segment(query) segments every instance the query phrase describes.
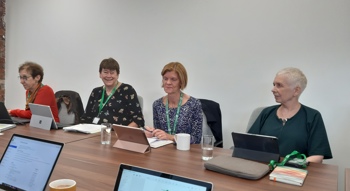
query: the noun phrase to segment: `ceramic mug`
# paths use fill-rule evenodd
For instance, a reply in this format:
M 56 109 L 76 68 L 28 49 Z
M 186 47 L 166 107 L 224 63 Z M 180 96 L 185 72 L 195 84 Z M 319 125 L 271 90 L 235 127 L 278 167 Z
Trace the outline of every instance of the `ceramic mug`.
M 182 151 L 190 150 L 190 134 L 182 133 L 178 133 L 180 134 L 175 134 L 174 137 L 177 147 L 178 150 L 184 150 Z

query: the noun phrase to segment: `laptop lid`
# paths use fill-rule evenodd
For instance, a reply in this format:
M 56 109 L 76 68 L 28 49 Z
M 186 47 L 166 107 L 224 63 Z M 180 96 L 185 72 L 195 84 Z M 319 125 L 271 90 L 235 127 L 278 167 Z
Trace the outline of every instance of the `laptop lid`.
M 132 151 L 142 153 L 149 152 L 151 149 L 147 138 L 143 130 L 139 128 L 120 125 L 113 124 L 112 128 L 115 132 L 118 139 L 114 145 L 112 146 L 114 147 Z
M 115 184 L 114 191 L 131 190 L 154 191 L 154 190 L 189 191 L 213 191 L 213 185 L 212 183 L 185 177 L 175 175 L 157 171 L 140 167 L 130 165 L 126 164 L 120 164 L 119 170 Z
M 60 143 L 36 138 L 15 134 L 13 134 L 12 137 L 7 146 L 0 161 L 0 189 L 9 190 L 22 190 L 41 191 L 45 189 L 60 154 L 64 144 Z
M 272 160 L 279 161 L 280 154 L 279 153 L 279 148 L 278 141 L 277 137 L 263 135 L 244 133 L 232 132 L 232 136 L 234 145 L 234 148 L 232 156 L 234 157 L 247 159 L 256 161 L 269 163 Z
M 50 106 L 37 104 L 31 103 L 28 104 L 32 113 L 32 116 L 30 122 L 30 126 L 47 130 L 54 129 L 58 129 L 57 125 L 52 114 Z
M 8 111 L 3 102 L 0 102 L 0 123 L 5 124 L 20 124 L 27 123 L 31 120 L 29 119 L 15 117 L 11 117 L 9 113 L 8 112 Z M 23 121 L 18 121 L 21 120 Z M 15 119 L 19 119 L 17 120 Z
M 29 123 L 30 121 L 30 119 L 15 117 L 11 117 L 8 112 L 6 107 L 5 106 L 3 102 L 0 102 L 0 123 L 13 124 L 18 124 Z

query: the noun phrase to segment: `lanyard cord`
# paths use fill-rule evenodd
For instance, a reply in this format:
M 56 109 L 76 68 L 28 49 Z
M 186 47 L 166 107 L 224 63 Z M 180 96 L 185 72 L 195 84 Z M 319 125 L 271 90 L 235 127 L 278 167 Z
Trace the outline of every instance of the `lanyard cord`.
M 292 156 L 293 157 L 294 155 L 294 158 L 302 158 L 305 162 L 306 160 L 306 155 L 304 154 L 299 153 L 299 152 L 294 150 L 294 151 L 286 156 L 283 160 L 283 161 L 279 163 L 274 160 L 271 160 L 268 166 L 270 167 L 270 170 L 272 170 L 277 166 L 284 166 L 286 162 L 290 160 Z
M 180 94 L 180 98 L 178 104 L 177 111 L 175 117 L 173 129 L 173 132 L 170 127 L 169 110 L 169 106 L 168 99 L 166 99 L 166 114 L 167 120 L 168 132 L 172 135 L 174 135 L 176 131 L 177 124 L 178 118 L 180 112 L 180 108 L 182 103 L 183 95 L 182 91 Z
M 115 92 L 118 86 L 118 82 L 117 84 L 113 89 L 111 93 L 108 97 L 104 103 L 104 100 L 106 89 L 104 85 L 103 89 L 102 96 L 99 106 L 99 111 L 98 116 L 99 116 L 102 110 L 102 109 L 106 104 Z

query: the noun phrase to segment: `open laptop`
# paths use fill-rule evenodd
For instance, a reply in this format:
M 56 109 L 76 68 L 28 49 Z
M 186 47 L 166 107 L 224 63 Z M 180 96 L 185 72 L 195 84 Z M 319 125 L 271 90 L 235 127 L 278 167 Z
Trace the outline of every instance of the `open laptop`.
M 0 102 L 0 123 L 11 124 L 20 124 L 29 123 L 30 121 L 30 119 L 15 117 L 11 117 L 8 112 L 8 111 L 3 102 Z
M 47 140 L 40 139 L 16 134 L 13 134 L 12 137 L 7 146 L 0 161 L 0 190 L 20 190 L 41 191 L 45 190 L 47 184 L 55 166 L 64 144 Z
M 153 190 L 166 191 L 212 191 L 213 189 L 213 185 L 212 183 L 185 177 L 175 175 L 144 168 L 130 165 L 126 164 L 120 164 L 119 170 L 115 184 L 114 191 L 127 191 L 131 190 L 146 191 L 155 191 Z
M 261 162 L 268 163 L 272 160 L 279 161 L 280 154 L 279 153 L 279 149 L 278 140 L 276 137 L 263 135 L 244 133 L 232 132 L 232 136 L 234 145 L 233 153 L 232 156 L 235 157 L 240 158 L 257 161 Z
M 118 138 L 117 142 L 112 146 L 114 147 L 132 151 L 142 153 L 149 152 L 151 149 L 147 138 L 143 130 L 139 128 L 132 127 L 120 125 L 113 124 L 113 126 L 112 127 Z
M 59 123 L 56 123 L 53 116 L 50 106 L 37 104 L 31 103 L 29 103 L 29 106 L 32 113 L 32 116 L 30 122 L 30 126 L 47 130 L 54 129 L 60 129 L 66 126 L 70 126 L 68 125 L 63 124 Z

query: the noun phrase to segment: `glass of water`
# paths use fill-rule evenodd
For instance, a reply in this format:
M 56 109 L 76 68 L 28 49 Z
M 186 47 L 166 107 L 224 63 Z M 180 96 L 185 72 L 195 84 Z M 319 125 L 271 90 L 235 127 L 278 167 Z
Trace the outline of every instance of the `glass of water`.
M 213 135 L 204 135 L 203 134 L 201 143 L 202 151 L 202 160 L 206 161 L 212 159 L 213 157 L 214 140 L 215 140 Z
M 111 134 L 112 124 L 110 123 L 102 123 L 101 126 L 101 144 L 110 144 L 111 138 Z

